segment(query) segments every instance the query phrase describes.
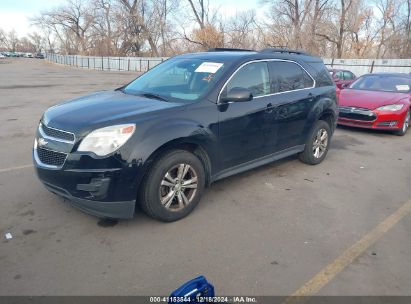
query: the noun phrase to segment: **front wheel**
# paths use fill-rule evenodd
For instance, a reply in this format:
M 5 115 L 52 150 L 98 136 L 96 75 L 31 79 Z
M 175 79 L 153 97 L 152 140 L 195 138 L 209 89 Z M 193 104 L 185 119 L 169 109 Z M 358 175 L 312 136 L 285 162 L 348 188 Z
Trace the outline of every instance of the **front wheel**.
M 410 111 L 411 110 L 408 110 L 405 117 L 402 127 L 395 133 L 399 136 L 404 136 L 406 133 L 408 129 L 410 121 L 411 116 Z
M 329 148 L 331 136 L 331 131 L 330 127 L 326 121 L 320 120 L 315 123 L 315 124 L 310 133 L 305 144 L 305 148 L 303 152 L 299 156 L 300 160 L 306 164 L 315 165 L 321 163 L 326 156 Z
M 141 188 L 139 195 L 139 203 L 145 213 L 151 217 L 167 222 L 176 221 L 188 215 L 196 206 L 199 202 L 205 186 L 205 175 L 203 166 L 200 160 L 192 153 L 182 150 L 175 150 L 167 153 L 157 160 L 149 172 Z

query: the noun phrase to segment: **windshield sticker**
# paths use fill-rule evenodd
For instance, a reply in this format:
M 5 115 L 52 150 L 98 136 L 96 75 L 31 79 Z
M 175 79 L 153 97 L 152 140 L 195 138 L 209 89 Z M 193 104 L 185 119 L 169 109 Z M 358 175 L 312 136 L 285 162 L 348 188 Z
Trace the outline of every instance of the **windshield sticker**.
M 217 72 L 223 65 L 223 63 L 207 62 L 203 62 L 200 66 L 199 65 L 195 71 L 195 72 L 202 73 L 211 73 L 213 74 Z
M 397 92 L 398 91 L 409 91 L 410 89 L 409 85 L 396 85 Z
M 210 82 L 212 79 L 214 75 L 215 74 L 210 73 L 210 74 L 202 79 L 205 81 Z

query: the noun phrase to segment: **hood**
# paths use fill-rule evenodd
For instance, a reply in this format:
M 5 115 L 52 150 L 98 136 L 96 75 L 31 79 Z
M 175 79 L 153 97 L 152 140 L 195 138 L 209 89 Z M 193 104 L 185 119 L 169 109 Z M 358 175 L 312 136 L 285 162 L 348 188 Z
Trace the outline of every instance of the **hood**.
M 402 93 L 385 92 L 377 91 L 358 90 L 352 89 L 344 89 L 340 91 L 339 98 L 339 106 L 350 106 L 355 107 L 366 108 L 372 110 L 382 106 L 391 104 L 395 104 L 401 101 L 401 100 L 409 98 L 408 94 Z
M 48 109 L 43 116 L 43 122 L 47 125 L 54 128 L 68 131 L 78 133 L 82 130 L 87 130 L 107 126 L 113 124 L 118 124 L 128 122 L 133 122 L 137 119 L 153 113 L 161 110 L 182 107 L 182 104 L 169 102 L 132 95 L 126 94 L 120 91 L 103 91 L 81 97 L 59 104 Z

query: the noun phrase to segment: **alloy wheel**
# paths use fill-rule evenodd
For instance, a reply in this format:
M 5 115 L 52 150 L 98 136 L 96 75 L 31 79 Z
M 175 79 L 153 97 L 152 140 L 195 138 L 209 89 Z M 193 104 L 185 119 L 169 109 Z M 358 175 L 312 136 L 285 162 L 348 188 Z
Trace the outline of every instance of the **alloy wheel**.
M 314 137 L 313 147 L 312 151 L 315 158 L 320 158 L 323 156 L 327 149 L 328 143 L 328 131 L 322 128 L 317 133 L 315 139 Z
M 405 118 L 403 125 L 403 132 L 405 133 L 407 130 L 409 126 L 410 120 L 410 111 L 408 111 Z
M 184 208 L 191 203 L 195 196 L 197 190 L 198 184 L 198 179 L 197 174 L 192 166 L 183 163 L 174 166 L 166 172 L 161 182 L 159 192 L 161 204 L 166 208 L 171 211 L 178 211 Z

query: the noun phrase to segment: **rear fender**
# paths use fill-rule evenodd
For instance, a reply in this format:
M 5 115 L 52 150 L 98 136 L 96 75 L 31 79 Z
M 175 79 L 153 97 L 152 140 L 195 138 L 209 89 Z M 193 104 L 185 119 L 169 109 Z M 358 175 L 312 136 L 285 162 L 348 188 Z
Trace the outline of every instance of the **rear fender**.
M 306 123 L 304 129 L 304 138 L 307 138 L 313 126 L 321 117 L 328 116 L 332 117 L 332 125 L 330 125 L 331 130 L 334 130 L 337 121 L 338 115 L 338 108 L 336 100 L 336 95 L 335 88 L 334 88 L 327 93 L 329 94 L 324 94 L 319 96 L 315 102 L 315 103 L 308 115 Z

